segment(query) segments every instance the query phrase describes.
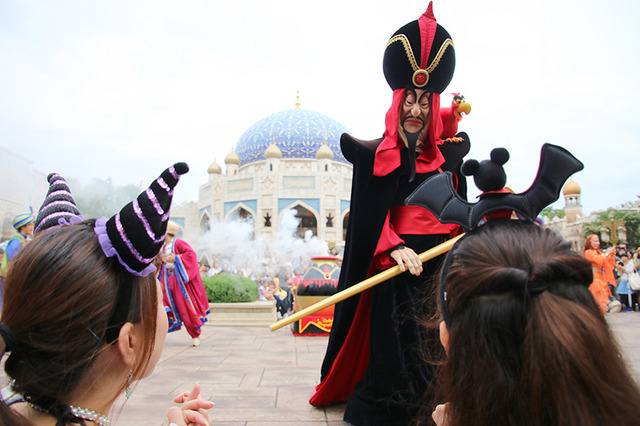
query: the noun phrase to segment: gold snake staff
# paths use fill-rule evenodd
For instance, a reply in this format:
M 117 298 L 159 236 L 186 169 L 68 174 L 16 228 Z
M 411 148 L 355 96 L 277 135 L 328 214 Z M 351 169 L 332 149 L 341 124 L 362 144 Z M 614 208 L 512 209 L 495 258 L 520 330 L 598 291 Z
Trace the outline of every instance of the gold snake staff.
M 272 332 L 284 327 L 320 310 L 335 304 L 364 291 L 378 284 L 398 275 L 402 272 L 398 264 L 342 291 L 337 293 L 290 316 L 274 323 L 269 326 Z M 456 241 L 465 234 L 461 234 L 438 245 L 424 252 L 419 255 L 420 261 L 423 263 L 449 251 Z

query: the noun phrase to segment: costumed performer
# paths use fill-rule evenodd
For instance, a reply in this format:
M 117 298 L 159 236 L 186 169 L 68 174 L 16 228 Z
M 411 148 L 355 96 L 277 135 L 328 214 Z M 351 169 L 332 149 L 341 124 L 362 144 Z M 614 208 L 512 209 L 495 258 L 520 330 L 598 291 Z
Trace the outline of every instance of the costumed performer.
M 33 235 L 35 218 L 33 215 L 33 211 L 30 207 L 30 212 L 17 215 L 14 218 L 12 224 L 17 233 L 9 239 L 6 245 L 5 250 L 2 256 L 0 264 L 0 303 L 1 303 L 4 286 L 4 280 L 7 275 L 10 265 L 15 256 L 22 250 Z
M 383 138 L 364 142 L 343 133 L 341 140 L 342 152 L 354 166 L 349 220 L 344 257 L 338 287 L 339 291 L 358 283 L 377 272 L 398 264 L 405 273 L 336 305 L 334 319 L 327 350 L 322 367 L 322 379 L 310 401 L 312 405 L 323 406 L 348 400 L 344 420 L 352 425 L 408 423 L 433 392 L 434 369 L 423 361 L 430 356 L 428 348 L 439 344 L 435 335 L 427 335 L 417 320 L 434 314 L 435 308 L 424 303 L 425 295 L 433 290 L 430 281 L 441 259 L 435 259 L 422 265 L 417 254 L 448 240 L 459 227 L 442 224 L 428 211 L 420 207 L 404 206 L 404 199 L 424 180 L 443 171 L 453 171 L 460 196 L 466 198 L 466 181 L 460 170 L 462 159 L 469 149 L 467 134 L 459 133 L 457 143 L 443 143 L 441 139 L 440 96 L 451 80 L 455 65 L 454 45 L 448 32 L 436 22 L 431 4 L 419 19 L 404 26 L 393 35 L 386 46 L 383 63 L 384 75 L 393 92 L 391 108 L 387 111 Z
M 610 247 L 603 253 L 600 249 L 600 240 L 597 235 L 591 234 L 586 238 L 584 246 L 584 257 L 591 262 L 593 269 L 593 281 L 589 288 L 595 299 L 603 314 L 607 312 L 609 303 L 612 295 L 608 281 L 613 278 L 613 270 L 615 263 L 615 247 Z
M 49 174 L 50 189 L 36 220 L 36 235 L 15 260 L 7 276 L 0 334 L 9 356 L 3 365 L 11 384 L 3 390 L 0 406 L 0 425 L 110 425 L 110 410 L 120 395 L 130 396 L 136 381 L 151 374 L 160 358 L 168 326 L 160 286 L 155 279 L 153 261 L 162 245 L 174 187 L 189 167 L 184 163 L 178 163 L 163 172 L 145 191 L 111 218 L 86 219 L 79 214 L 65 180 L 58 174 Z M 174 401 L 184 404 L 168 409 L 167 422 L 183 426 L 196 424 L 210 426 L 207 411 L 214 403 L 200 399 L 199 385 L 195 385 L 191 393 L 178 395 Z
M 180 227 L 174 222 L 169 220 L 167 227 L 167 231 L 164 244 L 161 251 L 160 257 L 163 263 L 159 278 L 163 286 L 163 300 L 169 319 L 169 332 L 177 331 L 184 325 L 188 333 L 193 339 L 192 346 L 200 346 L 200 340 L 201 328 L 207 320 L 207 316 L 210 312 L 208 300 L 200 274 L 197 254 L 189 244 L 182 240 L 175 237 Z

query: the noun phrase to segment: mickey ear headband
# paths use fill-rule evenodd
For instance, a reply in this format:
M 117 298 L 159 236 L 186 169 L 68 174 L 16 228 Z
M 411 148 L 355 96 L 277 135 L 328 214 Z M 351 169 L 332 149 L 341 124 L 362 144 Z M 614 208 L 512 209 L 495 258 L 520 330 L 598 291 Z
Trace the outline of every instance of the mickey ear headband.
M 459 196 L 455 190 L 450 172 L 442 173 L 426 180 L 405 200 L 405 204 L 422 206 L 428 209 L 443 223 L 456 223 L 465 230 L 465 236 L 456 242 L 446 257 L 441 270 L 438 303 L 445 323 L 449 324 L 450 316 L 447 307 L 446 274 L 455 256 L 456 250 L 462 243 L 467 235 L 473 235 L 475 230 L 484 224 L 492 212 L 507 210 L 512 210 L 521 221 L 533 222 L 543 208 L 557 200 L 563 185 L 570 176 L 584 168 L 583 164 L 564 148 L 549 143 L 542 146 L 539 168 L 534 181 L 529 189 L 519 194 L 494 192 L 483 194 L 477 203 L 468 203 Z

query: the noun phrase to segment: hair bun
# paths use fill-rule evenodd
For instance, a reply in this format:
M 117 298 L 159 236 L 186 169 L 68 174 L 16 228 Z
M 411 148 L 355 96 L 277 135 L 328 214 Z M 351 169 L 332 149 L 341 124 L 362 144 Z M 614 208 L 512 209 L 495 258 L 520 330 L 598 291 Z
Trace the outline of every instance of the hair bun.
M 511 267 L 506 267 L 498 270 L 491 281 L 491 286 L 487 289 L 494 293 L 501 293 L 519 290 L 519 292 L 523 292 L 526 288 L 529 278 L 529 273 L 522 269 Z

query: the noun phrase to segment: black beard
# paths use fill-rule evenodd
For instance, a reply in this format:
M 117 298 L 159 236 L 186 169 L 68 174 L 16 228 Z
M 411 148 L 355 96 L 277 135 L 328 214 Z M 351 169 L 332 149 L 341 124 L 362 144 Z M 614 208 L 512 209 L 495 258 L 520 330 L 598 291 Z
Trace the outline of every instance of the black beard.
M 422 131 L 422 128 L 419 132 L 413 133 L 407 132 L 406 130 L 404 131 L 407 141 L 408 153 L 410 172 L 409 182 L 412 182 L 414 180 L 416 172 L 416 166 L 415 162 L 416 156 L 416 149 L 418 138 Z

